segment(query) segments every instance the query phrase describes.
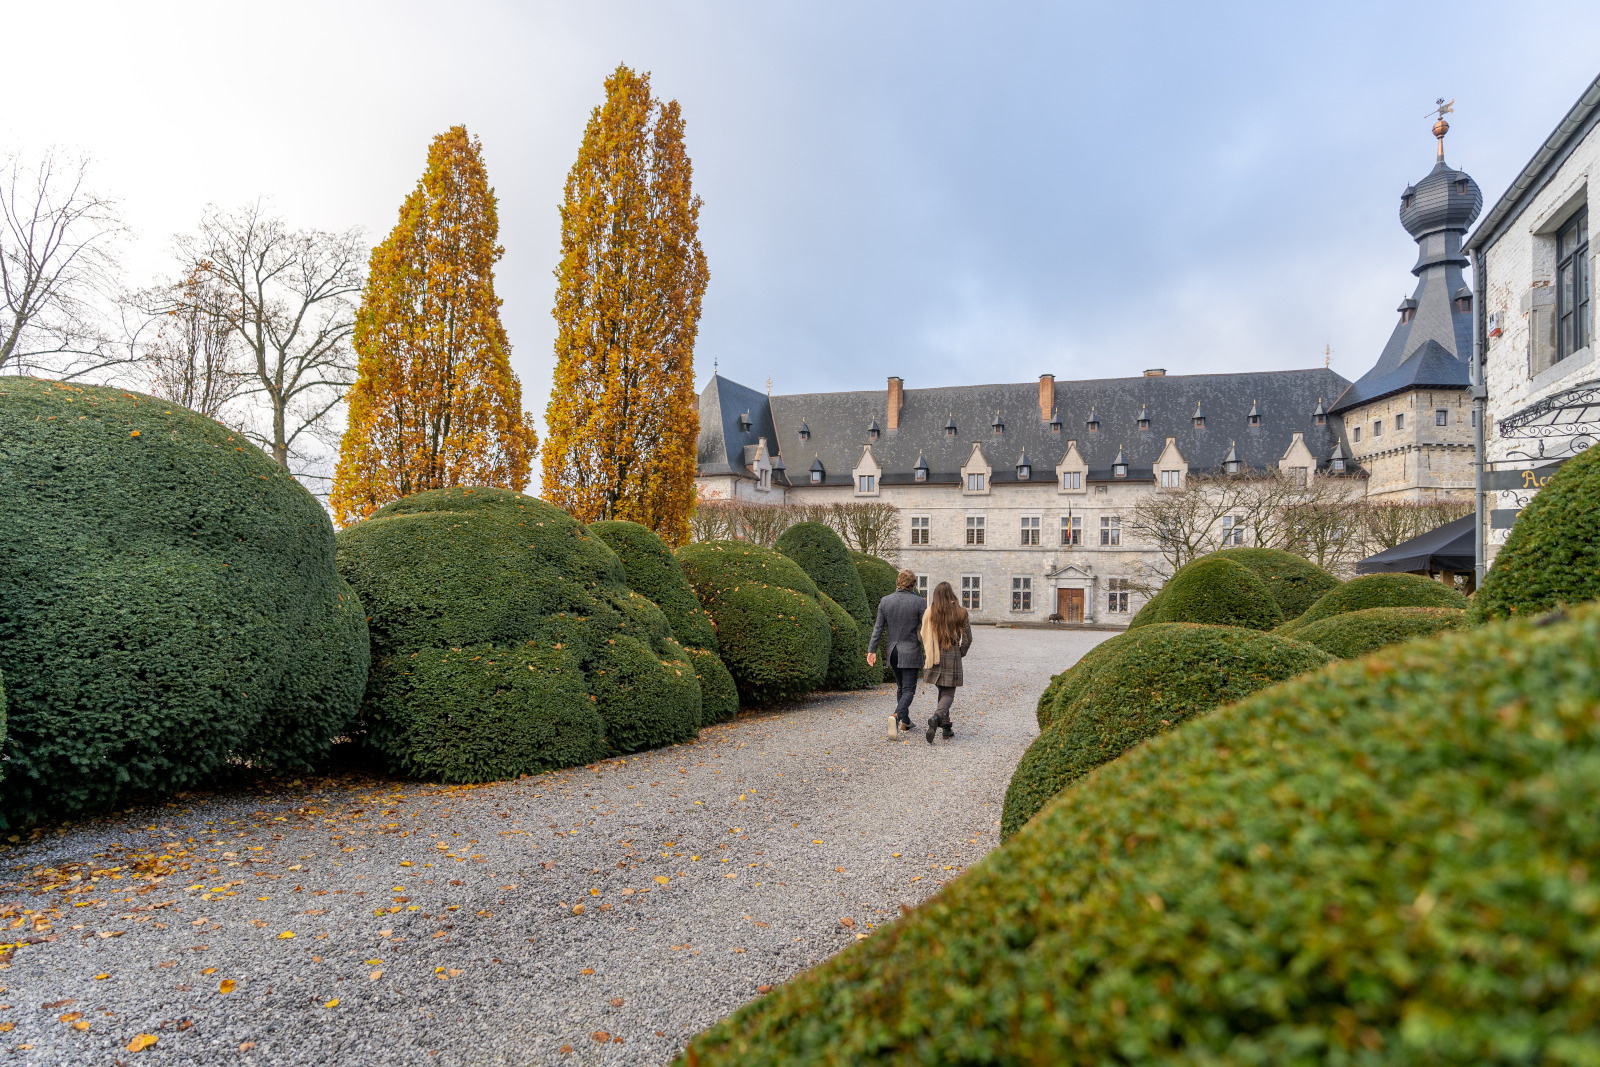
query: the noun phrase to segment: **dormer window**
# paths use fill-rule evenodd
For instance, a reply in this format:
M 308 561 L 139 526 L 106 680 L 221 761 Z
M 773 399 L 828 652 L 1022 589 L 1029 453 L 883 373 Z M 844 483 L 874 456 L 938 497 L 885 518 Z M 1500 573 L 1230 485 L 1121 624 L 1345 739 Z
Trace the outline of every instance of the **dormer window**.
M 1260 416 L 1258 406 L 1258 402 L 1253 400 L 1252 407 L 1247 417 L 1248 425 L 1252 427 L 1259 427 L 1260 423 Z
M 753 423 L 748 410 L 739 416 L 738 421 L 739 428 L 746 431 L 752 428 Z
M 1410 207 L 1415 196 L 1415 186 L 1408 186 L 1402 194 L 1402 211 Z
M 1031 476 L 1031 463 L 1024 450 L 1017 462 L 1016 469 L 1016 473 L 1018 480 L 1029 480 Z
M 914 468 L 914 480 L 917 482 L 926 482 L 928 475 L 928 468 L 922 455 L 919 454 L 918 460 Z
M 957 425 L 952 414 L 944 429 L 945 436 L 949 438 L 954 438 L 958 432 Z
M 1240 466 L 1240 461 L 1236 459 L 1228 460 L 1224 465 L 1225 471 L 1230 475 L 1235 475 L 1239 472 Z
M 1400 320 L 1401 324 L 1406 324 L 1412 321 L 1415 316 L 1418 305 L 1417 301 L 1411 298 L 1407 298 L 1401 302 L 1397 309 L 1400 315 Z
M 1223 462 L 1223 468 L 1228 475 L 1238 475 L 1241 466 L 1241 462 L 1237 454 L 1235 443 L 1230 442 L 1230 449 Z
M 869 441 L 875 441 L 879 438 L 881 430 L 874 417 L 869 425 L 867 433 Z
M 1205 427 L 1205 417 L 1200 405 L 1198 403 L 1192 418 L 1192 426 L 1197 429 Z
M 1457 313 L 1470 313 L 1472 306 L 1472 292 L 1464 286 L 1457 290 L 1453 300 L 1454 307 Z
M 1049 424 L 1049 428 L 1052 435 L 1059 436 L 1062 431 L 1063 425 L 1060 419 L 1058 412 L 1053 413 Z
M 1112 473 L 1114 478 L 1123 478 L 1127 477 L 1128 471 L 1128 466 L 1124 458 L 1123 452 L 1120 448 L 1117 456 L 1112 465 Z
M 1003 434 L 1005 427 L 998 410 L 994 420 L 991 425 L 992 431 L 995 435 Z
M 1451 183 L 1457 195 L 1465 196 L 1467 194 L 1468 178 L 1463 174 Z
M 1315 425 L 1322 426 L 1326 426 L 1326 414 L 1320 397 L 1317 407 L 1313 414 Z
M 807 423 L 803 420 L 798 430 L 798 435 L 801 441 L 809 441 L 811 432 Z
M 1346 469 L 1346 463 L 1341 445 L 1336 442 L 1330 457 L 1330 468 L 1335 473 L 1344 473 Z
M 1100 425 L 1095 412 L 1092 408 L 1085 426 L 1089 433 L 1099 433 Z
M 1346 461 L 1342 458 L 1335 457 L 1332 461 L 1332 470 L 1336 473 L 1344 473 L 1346 468 Z
M 1139 431 L 1148 431 L 1150 427 L 1150 422 L 1146 407 L 1141 407 L 1141 411 L 1138 418 L 1137 423 Z
M 814 461 L 810 468 L 810 484 L 822 484 L 825 476 L 825 469 L 818 456 Z

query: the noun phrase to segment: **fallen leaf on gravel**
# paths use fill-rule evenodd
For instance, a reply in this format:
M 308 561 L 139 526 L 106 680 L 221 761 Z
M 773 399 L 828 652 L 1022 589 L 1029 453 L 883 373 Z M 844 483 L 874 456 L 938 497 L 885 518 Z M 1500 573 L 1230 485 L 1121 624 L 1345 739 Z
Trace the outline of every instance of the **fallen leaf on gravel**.
M 109 973 L 102 973 L 94 976 L 94 980 L 104 980 L 110 977 Z
M 69 1023 L 82 1018 L 82 1012 L 69 1012 L 61 1014 L 58 1018 L 58 1022 Z
M 205 968 L 201 973 L 204 975 L 208 976 L 216 972 L 217 968 L 213 967 Z
M 58 1001 L 42 1004 L 40 1009 L 47 1010 L 54 1010 L 75 1003 L 75 998 L 67 998 Z
M 90 1027 L 90 1023 L 86 1020 L 81 1020 L 70 1024 L 76 1029 L 82 1031 L 87 1031 Z
M 284 931 L 277 935 L 279 939 L 291 939 L 296 935 L 291 931 Z
M 257 928 L 261 928 L 269 925 L 266 920 L 251 920 L 250 925 Z
M 234 991 L 236 987 L 236 981 L 232 979 L 225 979 L 220 982 L 219 987 L 219 992 L 224 995 L 228 994 Z
M 252 1049 L 256 1046 L 256 1042 L 251 1041 L 240 1043 L 239 1047 L 239 1051 L 247 1051 Z
M 619 1007 L 623 1006 L 625 1002 L 623 998 L 617 997 L 619 998 L 612 998 L 610 1002 L 611 1006 L 615 1007 Z
M 580 971 L 580 975 L 593 975 L 595 971 L 591 968 L 585 968 Z
M 770 992 L 773 987 L 769 984 L 765 984 L 761 985 L 758 985 L 757 989 L 758 993 L 763 994 Z
M 383 929 L 379 931 L 379 936 L 382 937 L 387 938 L 391 936 L 393 932 L 392 927 L 387 929 Z
M 845 873 L 845 868 L 841 866 L 835 868 L 836 872 L 841 873 Z
M 824 843 L 820 840 L 813 840 L 812 842 L 813 844 L 817 844 L 819 845 Z
M 208 920 L 201 918 L 191 921 L 189 925 L 197 927 L 205 925 Z
M 335 1008 L 340 1004 L 339 998 L 333 998 L 326 1002 L 324 1006 L 327 1009 Z
M 572 907 L 573 914 L 580 915 L 584 913 L 586 907 L 582 904 L 577 904 Z
M 854 927 L 855 922 L 852 918 L 847 916 L 840 919 L 839 921 L 840 925 L 847 927 Z
M 138 1034 L 133 1037 L 125 1047 L 128 1052 L 138 1052 L 143 1050 L 156 1044 L 158 1040 L 156 1035 L 148 1034 Z
M 668 884 L 670 880 L 668 876 L 655 876 L 655 882 L 662 885 Z
M 368 966 L 375 966 L 383 963 L 382 959 L 375 958 L 364 961 Z
M 99 931 L 97 936 L 101 938 L 111 938 L 123 936 L 124 931 Z
M 370 973 L 369 978 L 371 980 L 380 980 L 384 973 L 383 969 L 375 969 Z
M 735 953 L 742 954 L 746 952 L 746 949 L 743 947 L 735 947 L 731 950 Z
M 0 1023 L 0 1032 L 9 1032 L 15 1028 L 15 1023 L 11 1022 Z
M 562 1045 L 559 1050 L 561 1054 L 571 1054 L 573 1050 L 572 1046 L 568 1045 Z
M 605 1031 L 601 1030 L 593 1033 L 591 1036 L 593 1040 L 599 1043 L 606 1043 L 610 1041 L 611 1035 Z

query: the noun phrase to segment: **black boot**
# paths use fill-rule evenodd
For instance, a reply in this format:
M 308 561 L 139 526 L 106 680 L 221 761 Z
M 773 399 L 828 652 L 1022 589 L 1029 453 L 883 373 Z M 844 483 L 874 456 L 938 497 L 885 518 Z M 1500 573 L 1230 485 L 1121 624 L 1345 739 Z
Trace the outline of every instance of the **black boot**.
M 933 718 L 929 718 L 925 734 L 926 741 L 931 745 L 933 743 L 937 726 L 937 721 Z
M 942 730 L 942 735 L 944 739 L 950 739 L 954 737 L 951 723 L 947 720 L 943 725 Z

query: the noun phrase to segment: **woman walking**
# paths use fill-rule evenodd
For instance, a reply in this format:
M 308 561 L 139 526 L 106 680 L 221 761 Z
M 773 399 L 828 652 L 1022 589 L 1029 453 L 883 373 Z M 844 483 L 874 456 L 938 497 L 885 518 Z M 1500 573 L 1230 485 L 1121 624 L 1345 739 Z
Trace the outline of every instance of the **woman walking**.
M 925 737 L 929 744 L 933 743 L 936 730 L 941 728 L 945 739 L 953 738 L 950 711 L 956 688 L 963 684 L 963 659 L 972 644 L 972 634 L 967 612 L 958 602 L 951 585 L 941 581 L 933 591 L 928 609 L 923 617 L 920 634 L 926 664 L 924 680 L 937 686 L 938 696 L 935 713 L 928 721 Z

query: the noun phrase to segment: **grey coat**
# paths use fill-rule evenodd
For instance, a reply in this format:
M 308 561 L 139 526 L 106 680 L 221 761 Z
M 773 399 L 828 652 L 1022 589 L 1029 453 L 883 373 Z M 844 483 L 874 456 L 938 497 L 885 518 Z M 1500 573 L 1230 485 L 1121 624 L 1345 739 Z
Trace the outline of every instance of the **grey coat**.
M 876 619 L 867 648 L 868 653 L 875 652 L 882 637 L 885 659 L 893 665 L 902 668 L 923 667 L 924 657 L 920 639 L 921 620 L 928 603 L 915 592 L 900 590 L 885 596 L 880 601 Z
M 972 643 L 972 632 L 969 622 L 963 621 L 961 636 L 957 647 L 945 647 L 940 649 L 940 658 L 937 664 L 927 668 L 924 674 L 924 681 L 934 685 L 958 687 L 964 685 L 963 660 Z

